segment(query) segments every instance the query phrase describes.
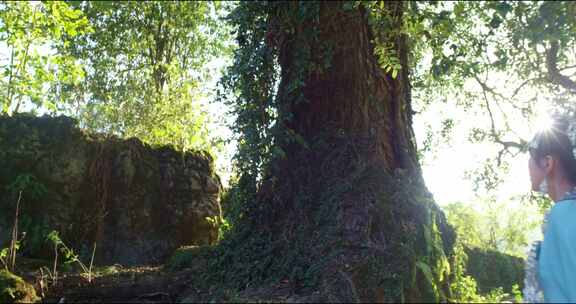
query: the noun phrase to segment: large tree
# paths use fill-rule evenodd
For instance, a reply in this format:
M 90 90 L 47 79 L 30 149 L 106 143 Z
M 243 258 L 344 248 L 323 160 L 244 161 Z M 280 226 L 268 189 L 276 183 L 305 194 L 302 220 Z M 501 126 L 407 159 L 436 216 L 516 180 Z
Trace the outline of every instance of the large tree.
M 436 301 L 447 299 L 446 276 L 449 272 L 446 255 L 451 250 L 453 234 L 423 183 L 418 162 L 411 123 L 412 117 L 408 61 L 409 46 L 402 30 L 405 2 L 370 3 L 322 2 L 241 2 L 230 18 L 237 27 L 238 48 L 233 65 L 223 83 L 238 93 L 232 101 L 238 115 L 237 126 L 241 134 L 237 161 L 241 175 L 233 196 L 231 216 L 234 227 L 220 247 L 216 276 L 241 288 L 257 283 L 288 281 L 295 290 L 302 292 L 318 291 L 319 297 L 307 300 L 348 301 Z

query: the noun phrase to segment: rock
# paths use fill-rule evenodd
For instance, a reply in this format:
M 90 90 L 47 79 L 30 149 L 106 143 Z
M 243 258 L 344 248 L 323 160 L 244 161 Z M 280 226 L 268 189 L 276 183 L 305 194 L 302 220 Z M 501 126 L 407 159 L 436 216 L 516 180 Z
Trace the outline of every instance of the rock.
M 221 184 L 219 180 L 216 180 L 210 177 L 207 177 L 206 180 L 206 186 L 205 191 L 208 193 L 214 194 L 215 193 L 219 193 L 221 189 Z
M 197 177 L 191 177 L 190 180 L 190 190 L 195 191 L 201 191 L 203 187 L 202 187 L 200 182 Z
M 27 283 L 21 278 L 13 274 L 6 270 L 0 270 L 0 303 L 31 303 L 39 301 L 41 299 L 37 295 L 32 285 Z
M 51 230 L 57 230 L 65 243 L 76 251 L 84 261 L 89 261 L 94 244 L 98 244 L 94 263 L 134 265 L 161 262 L 179 246 L 209 244 L 215 242 L 219 228 L 205 218 L 221 216 L 219 197 L 221 185 L 213 169 L 213 159 L 204 151 L 177 152 L 171 147 L 152 147 L 134 138 L 124 140 L 111 136 L 88 134 L 78 129 L 75 121 L 65 117 L 37 117 L 20 114 L 12 117 L 0 116 L 0 211 L 0 240 L 5 240 L 13 219 L 18 192 L 22 191 L 22 218 L 20 231 L 27 231 L 27 244 L 23 249 L 25 255 L 51 257 L 52 247 L 44 242 L 45 237 Z

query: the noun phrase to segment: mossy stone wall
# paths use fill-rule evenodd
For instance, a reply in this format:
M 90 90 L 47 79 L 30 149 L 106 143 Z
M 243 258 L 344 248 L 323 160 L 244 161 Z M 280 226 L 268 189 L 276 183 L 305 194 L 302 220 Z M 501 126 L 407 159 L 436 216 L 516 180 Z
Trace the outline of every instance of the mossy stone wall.
M 32 256 L 44 256 L 51 253 L 51 249 L 44 239 L 51 230 L 59 231 L 63 241 L 83 256 L 89 258 L 94 243 L 98 244 L 95 263 L 118 263 L 128 265 L 161 262 L 180 245 L 200 245 L 214 243 L 217 237 L 217 227 L 205 218 L 221 216 L 219 198 L 222 186 L 213 168 L 213 160 L 207 153 L 200 151 L 181 153 L 169 147 L 152 147 L 134 138 L 125 140 L 110 136 L 90 134 L 81 131 L 73 119 L 66 117 L 35 116 L 20 114 L 12 117 L 0 116 L 0 210 L 0 246 L 5 245 L 14 219 L 15 206 L 21 191 L 19 230 L 26 233 L 23 243 L 23 253 Z

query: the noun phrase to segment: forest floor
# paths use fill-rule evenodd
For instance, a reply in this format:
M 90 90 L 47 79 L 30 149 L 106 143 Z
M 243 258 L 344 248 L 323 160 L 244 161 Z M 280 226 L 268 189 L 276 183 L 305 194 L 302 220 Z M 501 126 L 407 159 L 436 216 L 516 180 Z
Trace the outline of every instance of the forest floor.
M 200 275 L 202 271 L 208 271 L 205 264 L 200 261 L 193 267 L 178 271 L 167 270 L 163 265 L 157 266 L 144 266 L 124 267 L 120 265 L 113 265 L 96 267 L 93 271 L 91 282 L 86 274 L 77 269 L 59 270 L 56 282 L 45 271 L 41 272 L 39 268 L 50 269 L 49 261 L 27 259 L 21 258 L 18 263 L 15 273 L 33 285 L 42 303 L 172 303 L 209 302 L 282 302 L 289 303 L 314 301 L 314 295 L 300 296 L 292 294 L 291 286 L 286 282 L 281 282 L 273 286 L 249 288 L 240 292 L 232 290 L 223 290 L 218 285 L 205 289 L 195 288 L 194 277 Z
M 191 293 L 194 289 L 190 286 L 197 269 L 187 269 L 175 272 L 165 270 L 163 266 L 144 266 L 124 267 L 120 265 L 112 265 L 95 267 L 91 274 L 91 281 L 87 274 L 77 269 L 59 269 L 56 281 L 49 269 L 53 269 L 47 261 L 26 259 L 22 258 L 18 262 L 15 273 L 34 286 L 38 296 L 42 298 L 42 303 L 134 303 L 175 303 L 187 293 Z M 202 292 L 198 291 L 197 296 L 201 296 Z

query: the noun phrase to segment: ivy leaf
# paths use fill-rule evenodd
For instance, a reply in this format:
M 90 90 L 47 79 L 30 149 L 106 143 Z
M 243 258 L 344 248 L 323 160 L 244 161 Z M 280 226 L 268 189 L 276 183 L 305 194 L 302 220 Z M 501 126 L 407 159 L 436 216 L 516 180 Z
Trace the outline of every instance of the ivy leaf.
M 502 19 L 496 14 L 494 14 L 489 24 L 490 27 L 495 29 L 499 27 L 502 22 Z
M 499 2 L 495 7 L 495 9 L 499 14 L 501 17 L 505 18 L 507 14 L 513 10 L 512 6 L 509 3 L 505 2 Z

